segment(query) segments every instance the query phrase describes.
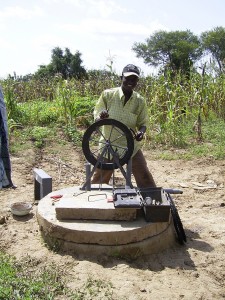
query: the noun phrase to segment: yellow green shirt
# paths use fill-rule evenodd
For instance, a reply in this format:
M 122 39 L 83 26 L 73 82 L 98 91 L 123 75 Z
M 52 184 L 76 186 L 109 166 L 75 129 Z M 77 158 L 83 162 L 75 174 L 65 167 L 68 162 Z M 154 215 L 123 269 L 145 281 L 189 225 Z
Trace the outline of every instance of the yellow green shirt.
M 146 103 L 143 97 L 137 92 L 133 91 L 131 98 L 127 101 L 125 105 L 124 104 L 125 97 L 121 88 L 122 87 L 116 87 L 118 88 L 113 88 L 103 91 L 95 106 L 94 113 L 95 120 L 99 115 L 100 112 L 104 109 L 108 109 L 109 117 L 110 118 L 120 121 L 124 124 L 129 128 L 133 129 L 135 132 L 140 129 L 141 126 L 147 126 L 148 120 L 147 108 Z M 134 148 L 133 155 L 135 155 L 137 151 L 141 148 L 141 143 L 134 140 Z

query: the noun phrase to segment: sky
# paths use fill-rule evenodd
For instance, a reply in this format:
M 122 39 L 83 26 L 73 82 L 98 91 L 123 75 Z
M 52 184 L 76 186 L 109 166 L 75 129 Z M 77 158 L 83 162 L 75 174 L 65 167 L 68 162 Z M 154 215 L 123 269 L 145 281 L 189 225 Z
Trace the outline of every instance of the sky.
M 144 63 L 142 58 L 137 58 L 132 48 L 135 42 L 144 44 L 148 38 L 158 30 L 175 31 L 188 30 L 199 36 L 202 32 L 211 30 L 218 26 L 225 27 L 225 0 L 220 0 L 92 0 L 0 0 L 0 78 L 6 78 L 9 74 L 13 75 L 15 71 L 18 76 L 36 72 L 40 65 L 50 64 L 52 48 L 59 47 L 63 50 L 68 47 L 73 55 L 79 50 L 85 70 L 98 69 L 108 69 L 107 65 L 111 57 L 113 70 L 120 75 L 123 67 L 129 63 L 136 64 L 142 71 L 145 76 L 154 72 L 152 68 Z

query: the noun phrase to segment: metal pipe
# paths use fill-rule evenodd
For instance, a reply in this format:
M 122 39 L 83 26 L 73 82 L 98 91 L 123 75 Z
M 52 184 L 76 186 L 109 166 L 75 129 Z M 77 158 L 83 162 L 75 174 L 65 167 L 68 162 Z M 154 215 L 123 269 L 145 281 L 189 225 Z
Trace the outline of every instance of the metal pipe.
M 85 163 L 86 175 L 86 190 L 89 191 L 91 190 L 91 175 L 90 177 L 91 171 L 91 164 L 88 162 Z
M 131 180 L 132 166 L 132 159 L 130 158 L 127 164 L 126 180 L 126 188 L 127 186 L 131 187 L 130 184 L 131 184 Z

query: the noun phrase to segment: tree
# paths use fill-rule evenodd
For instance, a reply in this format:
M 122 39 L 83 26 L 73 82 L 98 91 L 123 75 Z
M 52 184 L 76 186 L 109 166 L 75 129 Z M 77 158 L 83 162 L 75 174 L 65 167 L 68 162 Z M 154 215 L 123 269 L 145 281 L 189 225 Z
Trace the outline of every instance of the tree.
M 199 38 L 192 33 L 188 30 L 186 31 L 170 31 L 172 32 L 160 31 L 156 32 L 146 40 L 146 43 L 135 43 L 132 48 L 133 51 L 136 52 L 137 56 L 143 58 L 145 63 L 149 65 L 163 69 L 169 69 L 175 72 L 180 71 L 185 74 L 188 74 L 195 61 L 196 61 L 201 57 L 202 53 L 200 42 Z
M 47 65 L 40 65 L 38 70 L 37 71 L 36 73 L 35 71 L 34 77 L 41 78 L 48 78 L 54 76 L 54 72 L 52 68 L 52 66 L 50 63 L 49 65 L 45 66 Z
M 219 69 L 219 72 L 222 73 L 225 71 L 225 28 L 221 27 L 217 27 L 212 30 L 203 32 L 201 35 L 201 39 L 203 48 L 206 52 L 207 53 L 211 54 L 212 58 L 215 60 L 218 65 Z
M 77 50 L 75 54 L 72 54 L 68 48 L 65 48 L 65 51 L 58 47 L 57 47 L 52 50 L 51 62 L 47 66 L 43 65 L 40 66 L 38 70 L 35 74 L 36 77 L 50 77 L 59 74 L 65 79 L 74 77 L 75 78 L 82 79 L 80 78 L 86 77 L 86 71 L 84 67 L 82 65 L 83 62 L 81 58 L 81 53 Z
M 69 58 L 69 53 L 68 55 L 68 59 L 71 59 L 70 63 L 67 65 L 68 67 L 67 71 L 68 77 L 74 77 L 79 78 L 86 77 L 86 71 L 82 65 L 81 54 L 78 50 L 76 53 Z
M 57 47 L 52 50 L 51 62 L 50 64 L 52 68 L 49 69 L 52 69 L 54 74 L 61 74 L 63 78 L 65 78 L 66 72 L 65 72 L 67 65 L 66 67 L 65 59 L 63 54 L 63 50 L 61 48 Z

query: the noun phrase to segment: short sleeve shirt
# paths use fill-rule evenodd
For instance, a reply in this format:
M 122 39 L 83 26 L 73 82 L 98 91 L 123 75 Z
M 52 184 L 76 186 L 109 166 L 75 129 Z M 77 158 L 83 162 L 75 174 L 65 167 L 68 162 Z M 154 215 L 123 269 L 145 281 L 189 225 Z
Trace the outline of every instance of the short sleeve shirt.
M 103 109 L 107 109 L 109 114 L 109 118 L 111 118 L 119 121 L 126 125 L 129 129 L 131 128 L 136 132 L 142 126 L 147 126 L 148 120 L 148 116 L 146 103 L 143 97 L 137 92 L 133 91 L 131 98 L 127 101 L 124 106 L 125 97 L 120 86 L 116 88 L 108 89 L 102 92 L 102 93 L 96 104 L 94 111 L 95 120 Z M 134 156 L 141 146 L 140 142 L 134 141 L 134 148 L 133 154 Z

